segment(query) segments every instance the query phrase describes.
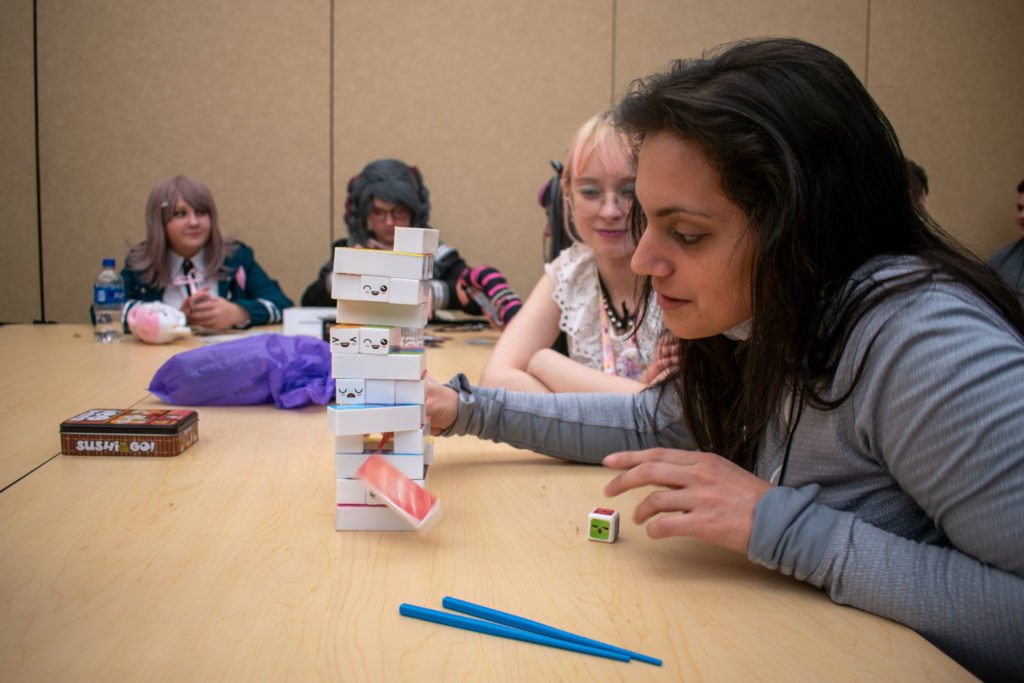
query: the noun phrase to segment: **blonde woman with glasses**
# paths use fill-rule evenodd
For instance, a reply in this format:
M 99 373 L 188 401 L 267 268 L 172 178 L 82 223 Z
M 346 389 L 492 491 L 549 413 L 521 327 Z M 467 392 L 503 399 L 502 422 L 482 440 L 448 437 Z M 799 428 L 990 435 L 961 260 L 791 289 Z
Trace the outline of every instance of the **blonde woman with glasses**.
M 649 313 L 638 326 L 637 317 L 643 285 L 629 267 L 636 245 L 626 221 L 633 204 L 635 173 L 628 139 L 613 128 L 609 112 L 592 117 L 578 130 L 569 147 L 562 176 L 566 229 L 575 242 L 544 268 L 545 272 L 514 320 L 503 332 L 481 377 L 481 385 L 536 392 L 635 392 L 641 390 L 668 365 L 666 360 L 655 361 L 661 319 L 654 301 L 648 306 Z M 566 336 L 568 357 L 551 348 L 563 331 Z

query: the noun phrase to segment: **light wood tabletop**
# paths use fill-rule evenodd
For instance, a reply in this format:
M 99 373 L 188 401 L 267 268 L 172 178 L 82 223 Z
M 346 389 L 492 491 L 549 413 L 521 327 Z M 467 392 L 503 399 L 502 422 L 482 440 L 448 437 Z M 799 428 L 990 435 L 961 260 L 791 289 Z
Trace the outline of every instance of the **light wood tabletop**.
M 438 439 L 426 486 L 442 500 L 443 517 L 429 532 L 335 532 L 333 445 L 322 406 L 281 412 L 272 406 L 199 407 L 199 442 L 172 458 L 56 457 L 58 422 L 89 407 L 163 406 L 144 389 L 159 363 L 185 346 L 149 347 L 136 343 L 97 348 L 85 326 L 49 326 L 24 330 L 0 329 L 7 371 L 14 374 L 21 397 L 5 402 L 3 477 L 33 470 L 0 493 L 0 680 L 312 681 L 555 680 L 972 680 L 968 673 L 914 632 L 893 622 L 830 602 L 823 593 L 797 581 L 755 566 L 742 557 L 693 540 L 651 540 L 630 519 L 639 491 L 609 502 L 600 492 L 612 473 L 468 437 Z M 438 609 L 447 595 L 494 607 L 664 659 L 664 667 L 616 662 L 413 620 L 397 614 L 402 602 Z M 489 352 L 488 334 L 445 333 L 443 347 L 428 350 L 428 369 L 440 380 L 461 369 L 475 380 Z M 621 537 L 614 545 L 587 541 L 587 513 L 609 503 L 623 514 Z M 34 382 L 31 369 L 10 359 L 16 355 L 40 365 Z M 23 456 L 10 457 L 14 437 Z
M 5 390 L 0 393 L 0 441 L 4 445 L 0 457 L 0 490 L 61 452 L 58 431 L 60 422 L 90 408 L 131 407 L 148 396 L 146 388 L 152 375 L 166 359 L 187 347 L 180 345 L 150 346 L 128 337 L 122 344 L 95 344 L 91 327 L 84 325 L 2 325 L 0 329 L 0 375 Z

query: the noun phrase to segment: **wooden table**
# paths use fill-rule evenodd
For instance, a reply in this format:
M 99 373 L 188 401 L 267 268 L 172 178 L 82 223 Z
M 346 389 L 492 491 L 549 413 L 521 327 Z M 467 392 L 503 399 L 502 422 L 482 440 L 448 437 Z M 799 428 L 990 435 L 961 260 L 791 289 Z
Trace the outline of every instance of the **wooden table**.
M 0 328 L 8 386 L 2 430 L 5 444 L 1 471 L 7 484 L 33 470 L 0 494 L 0 680 L 62 680 L 299 680 L 431 681 L 436 680 L 970 680 L 965 671 L 909 629 L 854 609 L 837 606 L 813 588 L 696 540 L 651 541 L 629 518 L 639 494 L 614 501 L 624 518 L 621 539 L 611 546 L 586 540 L 587 512 L 606 501 L 600 490 L 611 475 L 600 468 L 570 464 L 469 437 L 438 440 L 427 486 L 443 500 L 444 516 L 430 532 L 335 532 L 332 443 L 322 406 L 280 412 L 271 406 L 200 408 L 200 442 L 172 459 L 58 456 L 57 423 L 80 410 L 101 406 L 161 406 L 143 390 L 156 367 L 183 346 L 147 347 L 135 342 L 98 348 L 85 327 Z M 662 658 L 664 667 L 618 662 L 448 628 L 398 616 L 402 601 L 437 608 L 445 594 L 482 603 Z M 431 374 L 443 379 L 460 368 L 475 379 L 491 347 L 469 343 L 475 336 L 457 334 L 427 355 Z

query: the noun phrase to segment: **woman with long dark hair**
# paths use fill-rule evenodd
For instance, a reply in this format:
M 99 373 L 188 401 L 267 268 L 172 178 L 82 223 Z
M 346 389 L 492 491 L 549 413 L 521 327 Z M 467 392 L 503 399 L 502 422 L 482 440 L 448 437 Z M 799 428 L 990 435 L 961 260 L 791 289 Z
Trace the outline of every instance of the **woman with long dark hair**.
M 909 625 L 983 678 L 1024 677 L 1024 329 L 1024 316 L 1013 295 L 993 272 L 944 234 L 911 199 L 904 156 L 889 122 L 845 62 L 825 50 L 794 39 L 764 39 L 734 44 L 700 59 L 682 61 L 634 86 L 617 109 L 618 123 L 638 141 L 637 200 L 632 218 L 640 240 L 631 264 L 655 292 L 665 326 L 680 338 L 680 369 L 658 387 L 635 395 L 537 395 L 471 387 L 462 375 L 430 391 L 428 410 L 434 430 L 446 435 L 470 433 L 560 457 L 623 470 L 605 487 L 608 494 L 654 485 L 634 513 L 652 537 L 696 536 L 822 588 L 832 599 Z

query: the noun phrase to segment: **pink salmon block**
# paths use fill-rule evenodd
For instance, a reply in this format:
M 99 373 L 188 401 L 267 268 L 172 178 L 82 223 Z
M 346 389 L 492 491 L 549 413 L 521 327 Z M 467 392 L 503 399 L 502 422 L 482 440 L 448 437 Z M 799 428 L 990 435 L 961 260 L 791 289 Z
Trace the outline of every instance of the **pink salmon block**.
M 440 510 L 440 501 L 434 496 L 418 485 L 376 453 L 365 460 L 356 473 L 357 477 L 363 481 L 377 496 L 381 500 L 401 515 L 418 530 L 425 531 L 438 519 Z

